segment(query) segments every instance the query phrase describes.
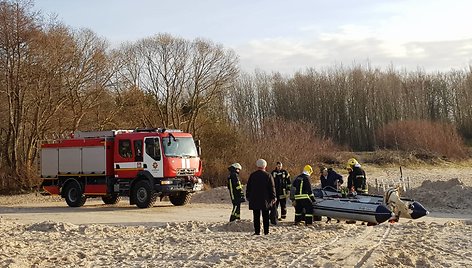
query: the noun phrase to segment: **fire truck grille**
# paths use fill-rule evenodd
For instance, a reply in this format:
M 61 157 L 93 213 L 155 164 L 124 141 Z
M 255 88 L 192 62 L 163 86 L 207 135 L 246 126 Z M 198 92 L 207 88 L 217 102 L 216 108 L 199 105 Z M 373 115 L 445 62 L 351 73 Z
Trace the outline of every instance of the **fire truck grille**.
M 177 176 L 179 176 L 194 175 L 195 173 L 195 168 L 180 168 L 182 169 L 177 169 Z

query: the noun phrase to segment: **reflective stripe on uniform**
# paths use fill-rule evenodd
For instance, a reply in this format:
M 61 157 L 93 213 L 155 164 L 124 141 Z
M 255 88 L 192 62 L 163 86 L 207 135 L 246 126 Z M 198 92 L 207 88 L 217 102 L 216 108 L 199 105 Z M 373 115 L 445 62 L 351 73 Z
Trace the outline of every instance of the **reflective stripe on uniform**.
M 232 184 L 231 178 L 230 177 L 229 182 L 230 194 L 231 200 L 234 200 L 234 196 Z
M 310 198 L 308 194 L 302 194 L 300 195 L 295 195 L 295 200 L 305 199 L 309 199 Z
M 306 199 L 310 199 L 310 195 L 306 194 L 304 194 L 302 193 L 303 187 L 303 180 L 302 178 L 300 185 L 300 187 L 299 194 L 294 196 L 295 200 Z
M 238 186 L 236 186 L 236 189 L 239 190 L 243 189 L 243 185 L 242 187 L 241 182 L 242 181 L 238 180 Z
M 235 206 L 232 211 L 231 215 L 233 215 L 237 217 L 241 216 L 239 215 L 241 214 L 236 213 L 237 207 Z

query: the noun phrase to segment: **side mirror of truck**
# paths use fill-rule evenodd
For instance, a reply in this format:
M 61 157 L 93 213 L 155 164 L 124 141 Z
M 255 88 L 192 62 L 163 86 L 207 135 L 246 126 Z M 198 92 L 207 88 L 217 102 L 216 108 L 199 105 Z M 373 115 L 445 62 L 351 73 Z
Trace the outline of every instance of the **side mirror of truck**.
M 201 149 L 200 140 L 195 140 L 195 144 L 197 151 L 198 156 L 202 155 L 201 154 Z

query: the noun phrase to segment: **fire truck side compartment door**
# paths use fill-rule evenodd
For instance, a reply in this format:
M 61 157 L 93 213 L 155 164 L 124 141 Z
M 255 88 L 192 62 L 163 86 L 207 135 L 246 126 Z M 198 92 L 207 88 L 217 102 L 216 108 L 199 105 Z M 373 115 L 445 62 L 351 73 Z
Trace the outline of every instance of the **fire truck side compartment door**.
M 84 147 L 82 150 L 82 172 L 85 174 L 105 174 L 106 170 L 106 153 L 104 145 L 103 147 Z
M 59 148 L 59 172 L 63 174 L 77 174 L 81 172 L 82 170 L 81 148 L 77 147 L 78 148 Z
M 148 171 L 155 177 L 162 178 L 164 174 L 163 171 L 163 160 L 161 147 L 160 138 L 158 137 L 146 137 L 144 140 L 144 154 L 143 163 L 144 169 Z
M 41 175 L 44 177 L 52 177 L 52 178 L 56 177 L 58 173 L 59 163 L 59 157 L 58 159 L 59 149 L 57 148 L 43 148 L 41 151 L 41 156 L 40 160 L 41 166 Z

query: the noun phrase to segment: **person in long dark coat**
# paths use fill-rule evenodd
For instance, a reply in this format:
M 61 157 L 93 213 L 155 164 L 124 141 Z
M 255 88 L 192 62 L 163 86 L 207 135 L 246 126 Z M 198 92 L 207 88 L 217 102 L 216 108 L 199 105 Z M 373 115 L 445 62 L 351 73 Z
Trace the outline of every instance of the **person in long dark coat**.
M 263 221 L 263 227 L 265 235 L 269 234 L 269 211 L 276 201 L 276 197 L 274 181 L 272 175 L 266 171 L 267 163 L 263 158 L 256 161 L 257 170 L 250 175 L 246 188 L 246 196 L 249 202 L 249 209 L 253 211 L 254 231 L 255 231 L 254 235 L 260 235 L 260 218 L 262 213 Z

